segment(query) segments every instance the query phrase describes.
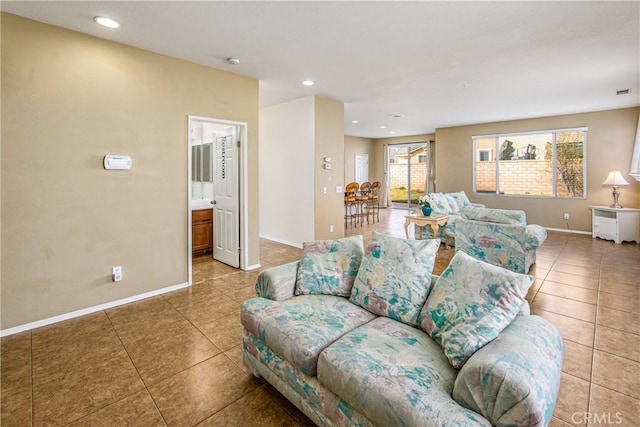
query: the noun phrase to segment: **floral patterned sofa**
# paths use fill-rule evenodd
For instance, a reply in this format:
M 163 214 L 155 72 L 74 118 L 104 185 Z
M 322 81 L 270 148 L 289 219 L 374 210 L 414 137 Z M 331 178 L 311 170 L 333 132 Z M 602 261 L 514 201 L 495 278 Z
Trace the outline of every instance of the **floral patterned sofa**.
M 452 216 L 458 215 L 462 209 L 469 206 L 484 207 L 484 205 L 480 204 L 471 203 L 464 191 L 460 191 L 456 192 L 444 193 L 439 192 L 433 193 L 428 193 L 420 198 L 429 202 L 432 209 L 435 214 L 444 214 Z
M 301 261 L 264 270 L 258 277 L 256 285 L 258 297 L 244 301 L 241 312 L 244 364 L 253 374 L 264 378 L 319 426 L 546 426 L 550 422 L 558 392 L 563 358 L 563 341 L 555 327 L 541 317 L 531 315 L 524 297 L 534 278 L 482 262 L 462 253 L 457 253 L 440 277 L 431 275 L 439 240 L 410 240 L 374 233 L 365 253 L 360 235 L 336 240 L 305 243 Z
M 447 225 L 440 228 L 439 235 L 439 239 L 453 238 L 453 234 L 450 230 L 454 227 L 455 222 L 461 213 L 462 210 L 468 207 L 486 207 L 482 204 L 471 203 L 464 191 L 444 193 L 439 192 L 425 194 L 420 199 L 428 202 L 432 209 L 432 216 L 443 215 L 449 215 L 449 220 Z M 431 236 L 429 230 L 423 229 L 423 235 Z
M 456 220 L 451 232 L 455 239 L 455 248 L 483 261 L 522 273 L 527 273 L 536 258 L 536 250 L 546 241 L 547 233 L 543 227 L 533 224 L 527 225 L 525 212 L 520 210 L 506 210 L 472 207 L 464 207 Z

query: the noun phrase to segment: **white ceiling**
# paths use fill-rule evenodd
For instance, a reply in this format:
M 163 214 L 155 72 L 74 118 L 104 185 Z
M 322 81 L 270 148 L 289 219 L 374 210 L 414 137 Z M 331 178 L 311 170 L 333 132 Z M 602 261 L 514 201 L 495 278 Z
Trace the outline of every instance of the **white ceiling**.
M 260 105 L 264 107 L 312 94 L 345 102 L 345 134 L 374 138 L 430 133 L 440 127 L 630 107 L 640 105 L 640 2 L 344 2 L 310 2 L 116 1 L 112 2 L 2 1 L 0 7 L 3 11 L 227 71 L 260 79 Z M 97 25 L 91 18 L 101 14 L 121 21 L 122 27 L 114 31 Z M 234 66 L 227 64 L 226 57 L 239 57 L 241 64 Z M 616 90 L 631 88 L 629 95 L 616 96 Z M 315 87 L 301 86 L 304 79 L 315 80 Z

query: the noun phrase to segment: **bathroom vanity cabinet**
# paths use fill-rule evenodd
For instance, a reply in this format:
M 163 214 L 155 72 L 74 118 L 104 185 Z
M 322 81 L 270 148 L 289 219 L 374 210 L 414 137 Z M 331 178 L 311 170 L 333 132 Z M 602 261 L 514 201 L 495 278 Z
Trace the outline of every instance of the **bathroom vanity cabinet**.
M 194 257 L 213 252 L 213 209 L 192 210 L 192 254 Z

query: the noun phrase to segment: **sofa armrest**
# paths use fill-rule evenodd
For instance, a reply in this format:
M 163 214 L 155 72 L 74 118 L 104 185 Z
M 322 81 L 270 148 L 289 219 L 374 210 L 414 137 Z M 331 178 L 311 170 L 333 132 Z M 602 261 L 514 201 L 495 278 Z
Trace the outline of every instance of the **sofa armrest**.
M 560 384 L 564 348 L 562 338 L 552 324 L 538 316 L 516 316 L 512 323 L 493 341 L 476 352 L 465 364 L 459 372 L 455 382 L 452 396 L 458 403 L 483 415 L 495 426 L 519 425 L 534 426 L 546 426 L 550 421 L 555 405 Z
M 268 298 L 275 301 L 288 299 L 294 296 L 295 285 L 299 261 L 296 261 L 291 263 L 285 264 L 267 269 L 263 271 L 258 275 L 255 287 L 256 292 L 258 297 Z
M 527 230 L 525 244 L 526 249 L 531 249 L 535 250 L 543 244 L 547 237 L 547 232 L 544 228 L 539 225 L 531 224 L 527 226 Z

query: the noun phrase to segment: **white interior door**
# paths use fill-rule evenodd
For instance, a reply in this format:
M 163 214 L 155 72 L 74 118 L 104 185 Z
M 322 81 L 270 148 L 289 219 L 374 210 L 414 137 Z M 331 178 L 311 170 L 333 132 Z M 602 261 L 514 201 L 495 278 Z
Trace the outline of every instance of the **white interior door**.
M 355 154 L 355 181 L 359 184 L 369 181 L 368 175 L 369 167 L 369 163 L 368 154 Z
M 240 238 L 239 229 L 239 164 L 238 160 L 241 133 L 236 125 L 215 134 L 214 165 L 214 191 L 213 200 L 214 242 L 213 258 L 234 267 L 239 267 L 240 261 L 239 242 Z

